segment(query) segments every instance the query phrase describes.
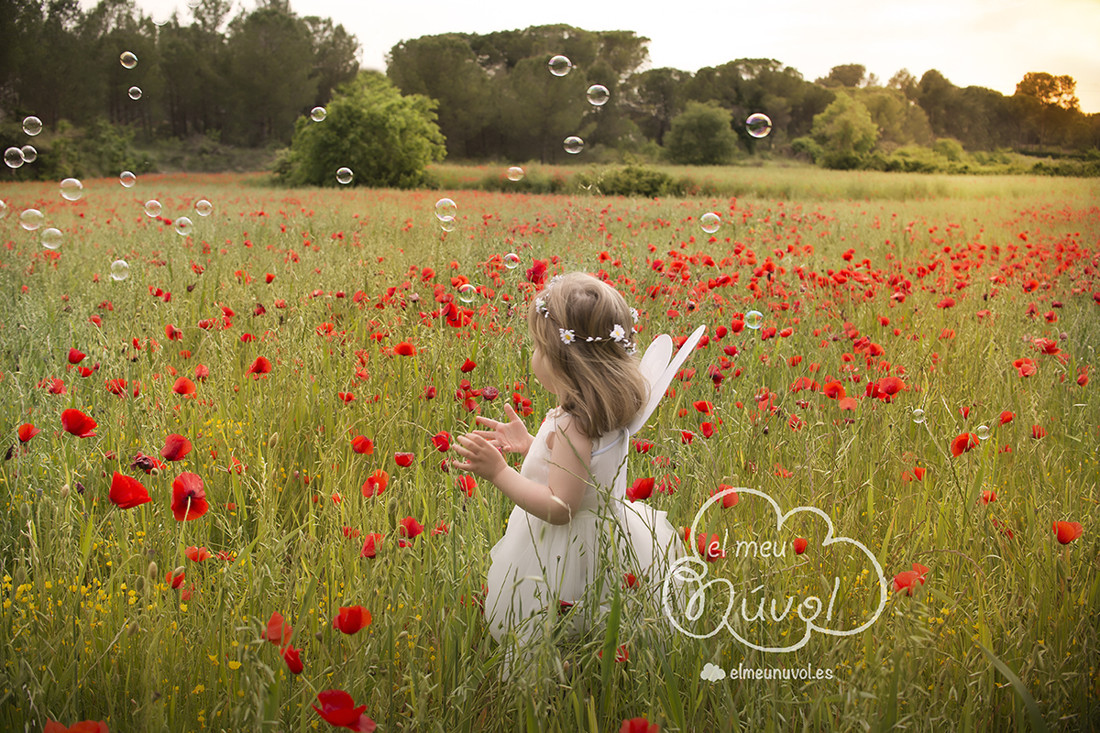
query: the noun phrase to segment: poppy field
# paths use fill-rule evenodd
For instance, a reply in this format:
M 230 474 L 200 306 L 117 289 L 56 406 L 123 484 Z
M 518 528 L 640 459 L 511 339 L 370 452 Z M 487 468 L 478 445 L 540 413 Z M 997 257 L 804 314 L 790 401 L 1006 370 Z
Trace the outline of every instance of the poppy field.
M 1100 373 L 1100 184 L 1076 179 L 962 178 L 907 196 L 904 175 L 885 197 L 857 173 L 816 173 L 816 195 L 653 199 L 453 191 L 279 189 L 252 175 L 159 175 L 84 181 L 79 191 L 52 183 L 0 183 L 0 453 L 0 729 L 35 731 L 100 720 L 109 731 L 403 731 L 1082 730 L 1100 728 Z M 579 639 L 561 637 L 552 619 L 535 663 L 502 685 L 502 650 L 489 634 L 480 607 L 492 549 L 513 506 L 494 486 L 450 469 L 455 438 L 512 403 L 533 434 L 553 401 L 532 376 L 526 322 L 529 303 L 554 274 L 577 270 L 606 279 L 639 311 L 639 348 L 665 332 L 679 345 L 700 324 L 707 332 L 634 442 L 627 467 L 630 498 L 664 510 L 701 566 L 718 576 L 776 578 L 769 599 L 821 587 L 858 634 L 814 634 L 799 648 L 774 654 L 798 630 L 773 613 L 742 629 L 755 646 L 721 633 L 697 639 L 672 627 L 659 600 L 624 576 L 609 618 Z M 760 531 L 785 551 L 771 576 L 737 553 L 723 530 L 758 499 L 749 489 L 771 497 L 783 511 L 809 505 L 827 515 L 835 532 L 865 545 L 868 558 L 837 554 L 821 524 L 808 519 Z M 827 669 L 828 679 L 735 678 L 740 669 Z M 458 206 L 444 232 L 435 203 L 445 196 Z M 701 228 L 707 213 L 719 215 L 716 232 Z M 751 171 L 767 191 L 769 171 Z M 718 501 L 695 529 L 697 511 Z M 722 611 L 708 604 L 700 625 Z

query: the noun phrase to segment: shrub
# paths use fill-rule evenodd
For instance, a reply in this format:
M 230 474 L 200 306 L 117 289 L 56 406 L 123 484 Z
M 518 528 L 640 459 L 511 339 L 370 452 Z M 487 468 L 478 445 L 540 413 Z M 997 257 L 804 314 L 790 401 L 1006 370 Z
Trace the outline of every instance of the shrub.
M 733 159 L 738 147 L 738 139 L 731 126 L 731 113 L 712 102 L 689 102 L 685 110 L 671 121 L 670 130 L 665 139 L 666 149 L 669 160 L 675 163 L 691 165 L 718 165 L 728 163 Z

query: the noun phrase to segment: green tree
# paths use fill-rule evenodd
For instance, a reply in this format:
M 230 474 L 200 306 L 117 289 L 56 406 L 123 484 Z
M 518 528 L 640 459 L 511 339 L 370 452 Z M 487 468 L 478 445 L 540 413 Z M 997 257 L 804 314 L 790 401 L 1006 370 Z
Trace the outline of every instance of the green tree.
M 845 92 L 838 92 L 835 100 L 820 114 L 814 118 L 812 136 L 824 152 L 823 162 L 826 167 L 846 169 L 858 167 L 864 155 L 871 151 L 878 137 L 878 129 L 865 106 Z
M 1079 106 L 1079 101 L 1075 94 L 1076 82 L 1070 75 L 1055 76 L 1045 72 L 1028 72 L 1016 86 L 1015 95 L 1034 98 L 1043 106 L 1059 107 L 1066 110 L 1077 110 Z
M 666 146 L 668 157 L 672 162 L 691 165 L 718 165 L 731 162 L 738 147 L 738 139 L 731 126 L 731 113 L 714 102 L 689 102 L 682 113 L 672 120 Z
M 635 120 L 646 136 L 656 141 L 658 145 L 663 145 L 665 136 L 671 126 L 671 120 L 684 109 L 684 85 L 691 77 L 690 73 L 671 68 L 664 67 L 635 74 L 631 79 L 631 95 L 633 102 L 633 111 Z
M 313 122 L 307 115 L 298 119 L 290 149 L 276 173 L 288 185 L 337 186 L 336 171 L 343 166 L 353 170 L 355 185 L 408 188 L 422 184 L 427 164 L 445 157 L 444 139 L 436 123 L 435 102 L 421 95 L 403 95 L 383 74 L 372 71 L 363 71 L 352 81 L 338 87 L 327 108 L 328 114 L 323 122 Z
M 841 87 L 854 88 L 859 86 L 865 81 L 866 73 L 866 69 L 864 65 L 858 64 L 846 64 L 832 67 L 832 68 L 827 76 L 816 81 L 823 86 L 832 87 Z

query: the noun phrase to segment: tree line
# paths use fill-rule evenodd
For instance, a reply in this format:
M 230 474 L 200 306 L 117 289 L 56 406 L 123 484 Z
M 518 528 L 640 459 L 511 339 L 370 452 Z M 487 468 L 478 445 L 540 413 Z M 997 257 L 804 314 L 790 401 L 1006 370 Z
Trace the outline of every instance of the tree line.
M 452 33 L 401 41 L 388 54 L 386 75 L 401 93 L 435 99 L 435 114 L 450 159 L 562 162 L 574 159 L 561 148 L 565 136 L 581 136 L 587 149 L 656 159 L 681 149 L 698 154 L 708 125 L 723 119 L 722 155 L 805 154 L 825 163 L 852 160 L 832 149 L 844 139 L 858 157 L 872 150 L 887 154 L 907 146 L 960 146 L 970 151 L 1014 150 L 1072 153 L 1100 148 L 1100 116 L 1081 113 L 1072 78 L 1040 72 L 1026 74 L 1011 97 L 983 87 L 957 87 L 934 68 L 918 78 L 903 69 L 883 83 L 859 64 L 840 65 L 813 82 L 775 59 L 741 59 L 691 72 L 670 68 L 648 68 L 648 39 L 629 31 L 589 31 L 564 24 L 482 34 Z M 256 8 L 232 15 L 231 0 L 188 0 L 190 19 L 148 17 L 130 0 L 104 0 L 84 11 L 77 0 L 0 0 L 0 144 L 14 144 L 23 115 L 35 114 L 53 131 L 70 124 L 110 140 L 104 129 L 125 129 L 144 142 L 201 135 L 240 147 L 288 146 L 297 120 L 332 99 L 335 90 L 359 75 L 357 39 L 330 19 L 296 16 L 286 0 L 260 0 Z M 772 118 L 773 133 L 761 139 L 748 134 L 743 120 L 758 111 Z M 556 53 L 570 58 L 573 68 L 562 77 L 549 74 L 546 61 Z M 608 88 L 611 98 L 600 107 L 589 103 L 585 90 L 595 83 Z M 137 55 L 138 65 L 127 69 L 118 58 L 125 50 Z M 140 88 L 140 100 L 131 98 L 131 87 Z

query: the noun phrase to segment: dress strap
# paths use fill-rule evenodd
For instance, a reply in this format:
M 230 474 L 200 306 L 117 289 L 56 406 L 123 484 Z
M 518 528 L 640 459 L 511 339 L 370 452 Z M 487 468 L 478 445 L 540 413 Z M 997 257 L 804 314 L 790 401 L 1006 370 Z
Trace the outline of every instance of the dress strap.
M 592 452 L 592 457 L 595 457 L 606 452 L 618 444 L 622 440 L 629 437 L 629 429 L 624 427 L 618 434 L 618 437 L 612 442 L 598 450 Z

